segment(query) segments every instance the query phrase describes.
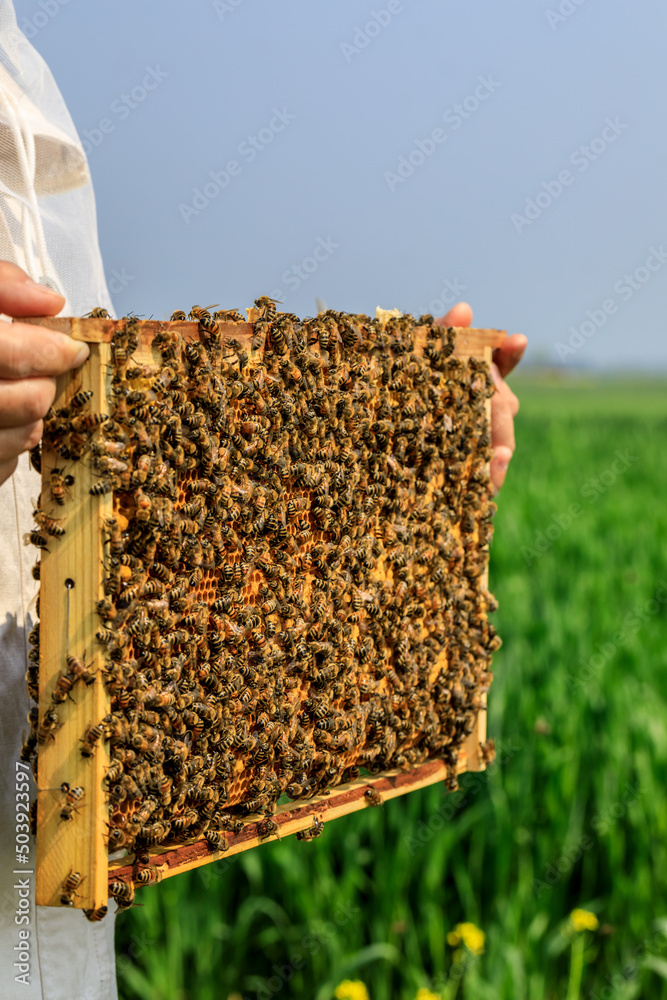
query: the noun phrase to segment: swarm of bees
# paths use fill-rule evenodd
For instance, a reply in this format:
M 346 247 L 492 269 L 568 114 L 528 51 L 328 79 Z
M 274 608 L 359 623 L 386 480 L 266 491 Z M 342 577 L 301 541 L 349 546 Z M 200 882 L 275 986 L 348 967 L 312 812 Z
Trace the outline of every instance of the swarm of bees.
M 443 758 L 454 770 L 459 749 L 472 729 L 491 680 L 490 659 L 499 642 L 487 616 L 496 606 L 483 581 L 494 512 L 487 472 L 491 445 L 485 407 L 494 387 L 484 362 L 453 359 L 454 332 L 425 317 L 400 316 L 384 321 L 329 310 L 310 320 L 278 312 L 272 299 L 255 301 L 253 341 L 221 336 L 220 323 L 240 322 L 240 313 L 192 307 L 200 339 L 187 341 L 173 326 L 163 325 L 152 342 L 152 364 L 135 362 L 141 334 L 139 320 L 129 316 L 113 335 L 107 409 L 82 391 L 45 419 L 45 440 L 59 458 L 46 483 L 63 516 L 56 521 L 37 511 L 33 542 L 44 549 L 66 532 L 68 487 L 84 457 L 98 476 L 90 494 L 113 494 L 113 515 L 102 525 L 106 542 L 104 593 L 96 596 L 105 668 L 99 680 L 83 661 L 68 657 L 40 725 L 35 712 L 23 757 L 32 761 L 46 739 L 56 738 L 60 715 L 79 684 L 105 683 L 111 711 L 80 734 L 79 753 L 93 756 L 102 740 L 110 740 L 108 851 L 124 849 L 143 857 L 153 847 L 205 836 L 212 851 L 226 850 L 225 832 L 238 832 L 250 815 L 259 814 L 265 837 L 276 831 L 272 816 L 279 798 L 306 799 L 365 773 L 410 768 L 430 757 Z M 33 636 L 27 687 L 33 697 L 38 689 L 39 633 Z M 66 788 L 62 816 L 77 821 L 80 789 Z M 132 905 L 132 887 L 121 881 L 111 887 L 119 906 Z M 74 872 L 63 883 L 63 898 L 71 899 L 77 885 Z M 299 839 L 318 837 L 323 825 L 318 819 Z M 423 348 L 416 350 L 416 328 L 426 330 Z M 369 787 L 367 802 L 378 806 L 382 798 Z

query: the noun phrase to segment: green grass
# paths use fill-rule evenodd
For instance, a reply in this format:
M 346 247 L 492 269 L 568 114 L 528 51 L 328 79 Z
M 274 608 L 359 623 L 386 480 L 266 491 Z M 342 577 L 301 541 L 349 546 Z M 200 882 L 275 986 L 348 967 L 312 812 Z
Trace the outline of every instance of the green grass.
M 442 994 L 453 960 L 446 936 L 457 922 L 472 921 L 487 933 L 485 954 L 469 963 L 456 995 L 467 1000 L 559 1000 L 567 995 L 571 950 L 567 921 L 573 907 L 596 912 L 602 929 L 586 935 L 581 997 L 662 1000 L 667 991 L 667 751 L 667 559 L 664 552 L 667 535 L 667 384 L 656 382 L 531 382 L 524 377 L 513 384 L 523 403 L 517 426 L 518 449 L 499 504 L 492 556 L 492 587 L 501 604 L 496 624 L 504 640 L 490 697 L 489 730 L 503 751 L 488 776 L 470 776 L 460 796 L 451 798 L 438 786 L 328 824 L 320 840 L 303 845 L 290 838 L 140 892 L 140 906 L 118 919 L 119 980 L 123 1000 L 225 1000 L 229 995 L 327 1000 L 343 978 L 364 980 L 372 1000 L 413 1000 L 421 985 Z M 572 523 L 557 536 L 557 526 L 569 508 Z M 663 580 L 665 602 L 649 606 Z M 617 450 L 626 455 L 625 468 L 614 467 Z

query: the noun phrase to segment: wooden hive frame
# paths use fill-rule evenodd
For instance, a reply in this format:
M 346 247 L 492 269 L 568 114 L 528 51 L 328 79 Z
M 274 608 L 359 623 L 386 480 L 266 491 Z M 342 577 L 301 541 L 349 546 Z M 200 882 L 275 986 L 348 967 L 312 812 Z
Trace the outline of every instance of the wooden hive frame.
M 81 734 L 110 711 L 110 698 L 104 684 L 78 685 L 76 701 L 68 699 L 62 708 L 57 739 L 46 739 L 39 749 L 39 789 L 37 815 L 37 904 L 59 906 L 64 878 L 71 872 L 80 872 L 81 880 L 70 905 L 95 911 L 106 905 L 109 880 L 121 879 L 134 884 L 138 868 L 125 857 L 109 858 L 106 842 L 108 806 L 105 778 L 110 758 L 103 738 L 91 757 L 80 755 Z M 44 553 L 41 560 L 40 615 L 42 626 L 39 678 L 39 720 L 53 707 L 52 692 L 68 655 L 78 656 L 95 675 L 102 672 L 103 652 L 94 637 L 101 625 L 94 606 L 103 593 L 103 522 L 114 511 L 112 494 L 90 495 L 90 489 L 99 477 L 88 463 L 80 461 L 67 503 L 67 533 Z M 431 759 L 411 769 L 371 775 L 332 789 L 330 793 L 279 805 L 273 818 L 278 827 L 277 837 L 310 828 L 315 817 L 330 820 L 368 806 L 366 791 L 374 786 L 385 800 L 445 779 L 448 768 L 444 762 Z M 31 320 L 90 344 L 90 359 L 76 372 L 59 379 L 54 407 L 65 405 L 81 389 L 94 392 L 97 412 L 108 413 L 109 386 L 112 363 L 111 340 L 122 321 L 60 318 Z M 156 881 L 216 860 L 222 856 L 202 838 L 149 851 Z M 504 331 L 457 328 L 454 356 L 463 359 L 475 358 L 490 364 L 493 350 L 504 342 Z M 156 352 L 150 345 L 158 330 L 174 330 L 186 339 L 198 339 L 198 322 L 145 322 L 140 323 L 141 341 L 133 359 L 139 364 L 153 364 Z M 480 744 L 486 741 L 485 711 L 480 712 L 458 758 L 458 772 L 484 770 Z M 64 510 L 50 500 L 49 484 L 52 467 L 62 465 L 62 458 L 45 448 L 42 457 L 42 509 L 47 516 L 59 518 Z M 252 816 L 241 832 L 229 838 L 226 854 L 232 855 L 263 843 Z M 62 822 L 63 794 L 59 791 L 64 782 L 85 788 L 85 801 L 73 804 L 76 822 Z M 220 323 L 222 336 L 234 337 L 250 349 L 253 331 L 252 324 Z M 418 327 L 414 353 L 424 349 L 425 340 Z

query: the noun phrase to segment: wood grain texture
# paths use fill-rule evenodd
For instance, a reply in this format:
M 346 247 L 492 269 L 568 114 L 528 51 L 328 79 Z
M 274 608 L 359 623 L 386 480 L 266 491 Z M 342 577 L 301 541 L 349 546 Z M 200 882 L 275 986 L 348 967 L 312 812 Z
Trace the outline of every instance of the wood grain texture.
M 116 330 L 122 328 L 123 323 L 119 320 L 87 319 L 58 317 L 54 318 L 29 317 L 20 319 L 20 322 L 37 324 L 69 334 L 73 339 L 91 344 L 110 342 Z M 455 357 L 481 357 L 486 348 L 494 349 L 502 344 L 506 337 L 506 331 L 487 328 L 469 328 L 455 327 L 456 339 Z M 160 329 L 175 330 L 187 339 L 194 339 L 198 337 L 198 323 L 194 321 L 157 321 L 151 320 L 141 322 L 142 346 L 149 346 L 150 342 Z M 243 342 L 249 342 L 252 338 L 253 326 L 249 323 L 221 323 L 219 324 L 222 337 L 235 338 Z M 416 347 L 421 348 L 425 341 L 426 327 L 417 327 Z
M 109 763 L 105 740 L 100 740 L 92 757 L 81 756 L 81 740 L 89 725 L 99 723 L 109 711 L 109 700 L 101 675 L 103 664 L 102 648 L 94 636 L 100 625 L 94 605 L 101 595 L 103 571 L 102 520 L 112 512 L 112 495 L 93 497 L 88 491 L 95 480 L 89 461 L 67 462 L 48 448 L 43 455 L 42 507 L 49 516 L 62 519 L 65 536 L 49 540 L 48 550 L 42 553 L 40 588 L 40 722 L 48 709 L 56 709 L 61 725 L 40 749 L 38 769 L 37 862 L 36 899 L 39 905 L 58 905 L 63 881 L 72 870 L 84 876 L 73 905 L 80 907 L 97 907 L 107 901 L 106 794 L 104 779 Z M 92 348 L 90 360 L 72 376 L 59 378 L 55 406 L 62 405 L 81 389 L 92 389 L 104 412 L 107 398 L 105 375 L 111 349 L 104 345 Z M 84 661 L 95 674 L 95 683 L 87 686 L 79 679 L 64 704 L 54 705 L 52 695 L 58 677 L 67 670 L 66 657 L 69 653 Z M 59 507 L 50 497 L 50 472 L 53 467 L 63 468 L 75 478 L 65 504 Z M 63 820 L 60 815 L 66 797 L 59 787 L 65 782 L 85 791 L 70 820 Z M 74 581 L 70 590 L 66 581 Z

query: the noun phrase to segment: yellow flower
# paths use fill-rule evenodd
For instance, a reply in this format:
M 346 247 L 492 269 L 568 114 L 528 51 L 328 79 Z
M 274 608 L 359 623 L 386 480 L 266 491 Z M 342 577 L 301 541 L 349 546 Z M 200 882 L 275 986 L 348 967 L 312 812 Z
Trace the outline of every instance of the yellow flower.
M 417 993 L 415 1000 L 441 1000 L 441 994 L 435 994 L 426 988 L 420 988 Z
M 570 921 L 574 931 L 578 933 L 587 930 L 595 931 L 599 925 L 598 919 L 594 913 L 580 908 L 575 908 L 570 915 Z
M 334 994 L 336 1000 L 369 1000 L 369 995 L 365 984 L 361 981 L 355 981 L 345 980 L 336 987 Z
M 462 943 L 472 954 L 481 955 L 484 950 L 485 936 L 484 932 L 471 922 L 457 924 L 455 927 L 447 936 L 447 941 L 450 946 L 455 947 Z

